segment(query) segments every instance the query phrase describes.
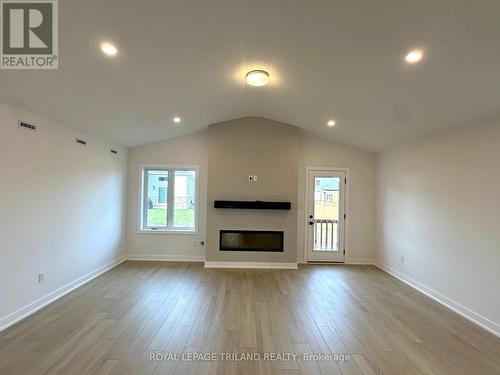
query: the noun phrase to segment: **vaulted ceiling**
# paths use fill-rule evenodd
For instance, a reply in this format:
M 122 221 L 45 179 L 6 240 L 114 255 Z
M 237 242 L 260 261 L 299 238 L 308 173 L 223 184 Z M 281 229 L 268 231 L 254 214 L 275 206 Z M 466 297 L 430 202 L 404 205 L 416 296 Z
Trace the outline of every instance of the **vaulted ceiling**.
M 412 1 L 390 0 L 209 0 L 148 1 L 128 0 L 59 0 L 59 70 L 19 71 L 0 70 L 0 101 L 29 110 L 53 120 L 127 146 L 134 146 L 200 130 L 211 123 L 247 116 L 261 116 L 298 126 L 323 136 L 367 150 L 377 151 L 397 144 L 432 135 L 459 126 L 472 126 L 486 119 L 496 118 L 500 108 L 500 2 L 496 0 L 426 0 Z M 270 84 L 264 88 L 246 87 L 243 75 L 252 68 L 265 68 L 271 73 Z M 403 59 L 407 51 L 418 46 L 426 52 L 421 64 L 407 65 Z M 114 41 L 120 51 L 116 58 L 108 58 L 100 52 L 99 43 L 104 40 Z M 338 125 L 329 129 L 325 122 L 334 118 Z M 172 122 L 174 115 L 182 118 L 180 125 Z

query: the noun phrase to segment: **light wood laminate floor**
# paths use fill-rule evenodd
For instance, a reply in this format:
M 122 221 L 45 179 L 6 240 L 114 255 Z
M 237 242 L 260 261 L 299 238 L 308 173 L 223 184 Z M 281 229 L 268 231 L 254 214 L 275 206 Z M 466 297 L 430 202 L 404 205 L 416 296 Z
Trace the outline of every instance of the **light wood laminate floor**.
M 78 289 L 14 326 L 0 333 L 0 374 L 10 375 L 51 374 L 288 374 L 500 374 L 500 340 L 390 276 L 372 266 L 303 266 L 296 270 L 224 270 L 204 269 L 202 263 L 126 262 Z M 352 359 L 345 361 L 201 361 L 151 360 L 150 353 L 175 353 L 182 359 L 182 353 L 230 353 L 300 353 L 319 353 L 348 354 Z

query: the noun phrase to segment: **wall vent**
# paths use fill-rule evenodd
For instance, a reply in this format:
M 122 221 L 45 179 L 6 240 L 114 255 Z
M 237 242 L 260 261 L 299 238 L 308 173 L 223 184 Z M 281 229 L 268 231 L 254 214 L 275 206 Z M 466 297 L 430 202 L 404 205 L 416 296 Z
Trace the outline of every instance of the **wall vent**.
M 116 150 L 111 149 L 110 151 L 111 153 L 116 155 L 117 153 L 118 155 L 118 151 Z
M 19 121 L 18 122 L 18 127 L 23 129 L 32 131 L 36 131 L 36 126 L 25 122 Z
M 84 140 L 79 138 L 75 138 L 75 143 L 83 145 L 85 145 L 88 143 Z

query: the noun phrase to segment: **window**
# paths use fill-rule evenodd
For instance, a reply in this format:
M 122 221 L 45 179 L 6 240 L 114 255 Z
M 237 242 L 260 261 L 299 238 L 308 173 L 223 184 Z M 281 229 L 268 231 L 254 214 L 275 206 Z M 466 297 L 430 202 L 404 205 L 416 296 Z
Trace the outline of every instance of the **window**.
M 190 167 L 148 166 L 142 168 L 142 192 L 141 197 L 142 203 L 141 207 L 140 230 L 147 231 L 156 231 L 160 232 L 181 231 L 192 232 L 196 231 L 197 216 L 196 207 L 196 190 L 197 167 Z

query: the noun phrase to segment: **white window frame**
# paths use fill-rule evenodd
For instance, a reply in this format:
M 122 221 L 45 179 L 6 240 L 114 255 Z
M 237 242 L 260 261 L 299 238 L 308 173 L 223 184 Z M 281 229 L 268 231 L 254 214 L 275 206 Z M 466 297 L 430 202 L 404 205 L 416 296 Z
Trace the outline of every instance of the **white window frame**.
M 139 183 L 138 214 L 138 222 L 137 233 L 156 234 L 197 234 L 199 225 L 198 221 L 199 201 L 199 181 L 200 177 L 198 165 L 157 164 L 141 164 L 139 167 Z M 150 169 L 163 170 L 169 170 L 168 178 L 167 201 L 167 207 L 172 207 L 173 211 L 173 202 L 174 186 L 175 170 L 190 170 L 195 171 L 195 193 L 194 222 L 195 228 L 178 227 L 176 228 L 171 225 L 172 224 L 173 216 L 167 214 L 167 227 L 149 227 L 145 226 L 146 210 L 147 201 L 146 176 L 145 171 Z M 170 169 L 174 171 L 174 173 L 170 173 Z M 172 194 L 168 192 L 172 190 Z

